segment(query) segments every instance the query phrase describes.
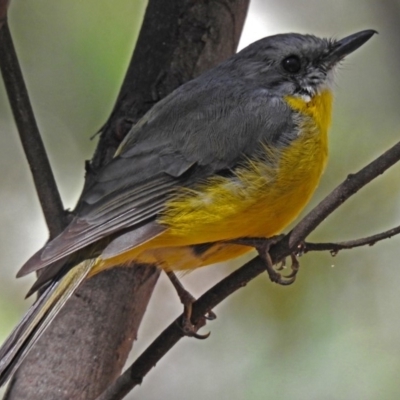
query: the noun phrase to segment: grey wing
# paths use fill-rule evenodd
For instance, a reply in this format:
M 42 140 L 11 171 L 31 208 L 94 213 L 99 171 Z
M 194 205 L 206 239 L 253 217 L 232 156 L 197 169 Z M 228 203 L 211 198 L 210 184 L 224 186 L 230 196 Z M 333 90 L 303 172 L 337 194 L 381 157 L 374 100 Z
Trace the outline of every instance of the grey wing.
M 130 231 L 129 240 L 134 238 L 132 245 L 140 244 L 140 235 L 145 241 L 165 229 L 157 224 L 156 217 L 162 211 L 166 201 L 171 198 L 179 187 L 193 185 L 197 181 L 213 174 L 232 169 L 242 160 L 252 155 L 261 147 L 259 143 L 280 140 L 276 134 L 284 129 L 289 132 L 291 127 L 282 127 L 272 121 L 289 121 L 284 114 L 288 112 L 287 106 L 270 98 L 264 89 L 228 85 L 220 79 L 215 82 L 198 79 L 184 85 L 160 102 L 135 125 L 122 144 L 115 158 L 96 176 L 96 181 L 83 197 L 77 216 L 65 230 L 30 259 L 19 272 L 20 276 L 53 263 L 103 238 L 120 231 Z M 122 250 L 127 248 L 126 240 L 118 239 Z
M 224 78 L 208 81 L 206 76 L 182 86 L 155 106 L 128 135 L 118 151 L 120 156 L 128 158 L 156 146 L 161 146 L 158 156 L 162 157 L 166 169 L 169 165 L 171 175 L 176 167 L 174 157 L 179 154 L 185 161 L 204 167 L 213 173 L 226 168 L 230 168 L 245 156 L 253 156 L 261 142 L 273 146 L 285 146 L 295 137 L 296 131 L 291 115 L 292 111 L 282 99 L 271 95 L 267 89 L 260 87 L 253 87 L 247 81 L 233 84 L 231 79 Z
M 171 176 L 161 174 L 147 182 L 143 182 L 135 187 L 123 187 L 100 197 L 98 192 L 89 191 L 83 201 L 81 210 L 73 220 L 60 235 L 48 243 L 26 263 L 19 272 L 17 276 L 21 276 L 54 263 L 83 248 L 103 238 L 130 227 L 135 227 L 142 232 L 142 240 L 146 240 L 146 237 L 154 236 L 162 232 L 163 228 L 154 222 L 154 218 L 162 209 L 166 200 L 170 197 L 176 182 Z M 103 190 L 101 183 L 95 186 Z M 109 180 L 106 186 L 111 188 Z M 140 237 L 136 244 L 140 244 Z M 91 202 L 96 197 L 97 201 Z

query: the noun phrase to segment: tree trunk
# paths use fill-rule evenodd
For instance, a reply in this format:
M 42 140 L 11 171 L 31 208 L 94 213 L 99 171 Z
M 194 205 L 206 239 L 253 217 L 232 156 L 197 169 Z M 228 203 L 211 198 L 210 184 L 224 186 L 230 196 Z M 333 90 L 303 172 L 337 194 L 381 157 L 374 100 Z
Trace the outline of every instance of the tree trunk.
M 7 400 L 24 399 L 36 400 L 94 399 L 119 375 L 127 358 L 159 274 L 156 269 L 137 265 L 135 268 L 118 268 L 102 273 L 87 281 L 69 301 L 30 353 L 13 379 L 5 396 Z M 131 126 L 155 103 L 180 85 L 220 62 L 235 52 L 246 15 L 249 0 L 150 0 L 138 41 L 115 107 L 102 132 L 100 141 L 87 174 L 87 183 L 94 172 L 111 158 L 116 148 Z

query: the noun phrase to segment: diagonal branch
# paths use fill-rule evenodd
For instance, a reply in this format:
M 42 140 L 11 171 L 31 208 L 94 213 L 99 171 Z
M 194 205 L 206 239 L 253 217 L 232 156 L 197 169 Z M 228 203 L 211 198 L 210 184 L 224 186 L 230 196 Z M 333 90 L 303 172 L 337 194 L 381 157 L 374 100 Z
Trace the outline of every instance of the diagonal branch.
M 50 237 L 54 237 L 61 232 L 65 225 L 65 215 L 61 199 L 44 146 L 33 112 L 26 87 L 11 36 L 7 21 L 2 20 L 3 25 L 0 31 L 0 67 L 9 100 L 22 145 L 32 174 L 35 186 L 46 222 L 50 232 Z M 0 17 L 5 18 L 3 14 Z
M 301 242 L 338 207 L 365 185 L 380 175 L 393 165 L 400 160 L 400 141 L 397 144 L 355 174 L 349 175 L 346 180 L 335 189 L 316 207 L 288 234 L 280 240 L 277 244 L 272 246 L 269 252 L 273 263 L 277 264 L 293 253 Z M 131 390 L 140 383 L 147 374 L 174 345 L 184 336 L 179 326 L 182 314 L 178 319 L 169 325 L 138 358 L 97 400 L 120 400 Z M 205 314 L 210 311 L 217 305 L 234 292 L 244 286 L 253 279 L 265 271 L 265 266 L 260 257 L 256 257 L 218 283 L 206 292 L 193 304 L 192 323 L 196 326 L 201 322 Z M 390 236 L 387 231 L 374 237 L 377 242 L 376 237 L 385 234 L 387 238 L 396 233 L 399 228 L 395 228 Z

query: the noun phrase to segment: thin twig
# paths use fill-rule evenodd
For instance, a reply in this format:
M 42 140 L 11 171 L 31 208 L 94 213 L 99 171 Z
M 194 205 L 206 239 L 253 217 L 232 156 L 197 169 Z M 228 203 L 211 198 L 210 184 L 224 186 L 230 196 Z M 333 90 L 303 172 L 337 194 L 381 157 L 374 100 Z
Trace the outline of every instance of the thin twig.
M 385 171 L 400 160 L 400 142 L 394 146 L 354 175 L 349 175 L 347 179 L 332 192 L 299 223 L 289 234 L 285 236 L 276 244 L 272 246 L 269 253 L 274 264 L 279 263 L 292 253 L 300 242 L 304 241 L 307 235 L 312 231 L 329 215 L 346 200 L 354 194 L 362 187 Z M 122 400 L 126 394 L 142 381 L 146 375 L 157 363 L 183 336 L 178 324 L 182 317 L 181 315 L 177 320 L 170 324 L 138 358 L 97 400 Z M 218 283 L 206 292 L 193 304 L 192 321 L 194 326 L 211 310 L 231 294 L 245 285 L 265 270 L 265 266 L 259 257 L 256 257 Z M 375 236 L 386 234 L 386 238 L 391 236 L 385 232 Z
M 0 67 L 11 107 L 25 153 L 33 178 L 39 199 L 50 233 L 50 237 L 56 236 L 64 227 L 65 214 L 62 203 L 45 149 L 39 132 L 22 74 L 17 57 L 8 25 L 7 21 L 5 21 L 0 31 Z
M 348 241 L 333 243 L 314 243 L 304 242 L 304 252 L 315 251 L 331 251 L 332 254 L 335 255 L 341 250 L 354 248 L 364 246 L 372 246 L 376 243 L 385 239 L 390 238 L 396 235 L 400 234 L 400 226 L 388 230 L 368 237 Z

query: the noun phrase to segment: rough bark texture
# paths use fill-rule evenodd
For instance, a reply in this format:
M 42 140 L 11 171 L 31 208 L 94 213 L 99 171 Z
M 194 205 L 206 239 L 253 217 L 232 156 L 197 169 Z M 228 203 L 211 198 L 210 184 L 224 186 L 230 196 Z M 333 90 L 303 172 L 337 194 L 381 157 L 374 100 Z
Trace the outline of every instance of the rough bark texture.
M 27 360 L 19 370 L 5 399 L 94 399 L 114 379 L 119 375 L 131 347 L 158 276 L 153 268 L 142 266 L 136 268 L 135 275 L 127 268 L 120 268 L 118 272 L 108 271 L 89 281 L 69 302 L 38 344 L 32 350 Z M 134 301 L 141 302 L 142 308 L 132 306 Z M 130 283 L 126 287 L 122 287 L 125 280 Z
M 2 27 L 7 18 L 7 13 L 10 0 L 0 0 L 0 30 Z
M 158 276 L 160 272 L 148 267 L 119 268 L 100 274 L 86 282 L 71 299 L 35 347 L 21 367 L 13 380 L 5 397 L 9 400 L 22 399 L 94 399 L 119 375 L 128 355 Z M 249 0 L 222 0 L 218 1 L 194 0 L 150 0 L 136 48 L 113 113 L 103 129 L 100 142 L 87 175 L 87 182 L 97 169 L 108 161 L 131 125 L 135 122 L 156 102 L 178 86 L 233 54 L 236 49 L 246 14 Z

